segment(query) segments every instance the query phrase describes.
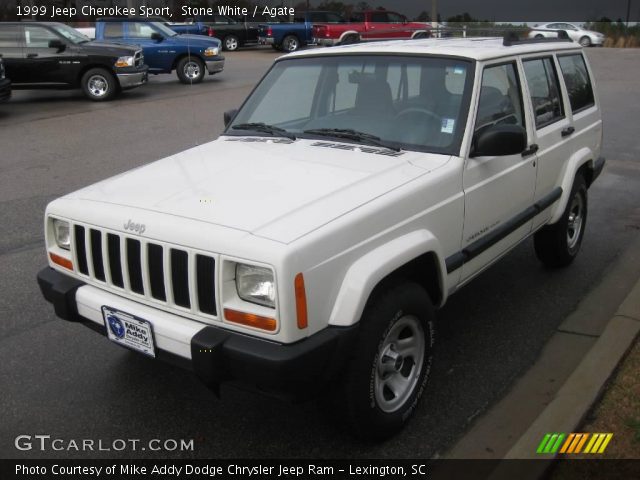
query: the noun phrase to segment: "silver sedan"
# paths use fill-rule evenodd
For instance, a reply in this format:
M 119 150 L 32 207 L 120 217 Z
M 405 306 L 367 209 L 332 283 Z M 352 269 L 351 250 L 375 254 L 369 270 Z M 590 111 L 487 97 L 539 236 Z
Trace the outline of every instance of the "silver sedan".
M 606 37 L 601 33 L 581 28 L 573 24 L 556 22 L 557 23 L 548 23 L 534 27 L 529 34 L 529 38 L 541 38 L 545 37 L 550 38 L 557 36 L 557 30 L 565 30 L 571 39 L 579 43 L 584 47 L 595 46 L 603 46 Z

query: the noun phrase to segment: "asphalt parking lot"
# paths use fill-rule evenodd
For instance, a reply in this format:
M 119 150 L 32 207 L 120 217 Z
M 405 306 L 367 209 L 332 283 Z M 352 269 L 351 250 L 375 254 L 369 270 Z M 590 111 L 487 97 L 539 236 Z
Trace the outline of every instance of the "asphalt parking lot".
M 78 92 L 16 92 L 11 102 L 0 106 L 0 209 L 3 226 L 0 249 L 0 457 L 124 457 L 151 457 L 150 451 L 96 452 L 89 455 L 72 451 L 20 452 L 13 447 L 17 434 L 44 434 L 67 439 L 195 439 L 194 452 L 161 452 L 153 455 L 210 458 L 302 457 L 307 458 L 427 458 L 445 451 L 462 435 L 474 419 L 499 399 L 533 362 L 558 325 L 599 281 L 640 230 L 640 140 L 637 133 L 640 51 L 601 49 L 588 51 L 596 75 L 605 124 L 604 155 L 609 159 L 605 172 L 590 191 L 589 221 L 581 255 L 569 269 L 553 273 L 542 268 L 533 255 L 532 241 L 526 242 L 457 294 L 439 314 L 438 346 L 430 387 L 412 422 L 402 434 L 382 444 L 372 445 L 354 440 L 330 419 L 332 413 L 321 408 L 323 400 L 293 406 L 273 399 L 226 387 L 220 400 L 186 372 L 123 350 L 85 328 L 57 320 L 50 305 L 42 299 L 34 277 L 46 262 L 42 229 L 44 207 L 51 199 L 112 175 L 211 140 L 223 130 L 222 112 L 239 105 L 276 56 L 269 48 L 228 53 L 225 71 L 194 86 L 182 86 L 174 76 L 153 77 L 146 87 L 130 91 L 111 103 L 91 104 Z

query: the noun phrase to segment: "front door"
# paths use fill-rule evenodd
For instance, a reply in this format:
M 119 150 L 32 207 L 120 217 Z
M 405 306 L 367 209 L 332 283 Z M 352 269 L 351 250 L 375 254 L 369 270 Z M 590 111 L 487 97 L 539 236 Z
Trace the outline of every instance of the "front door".
M 23 26 L 18 24 L 4 24 L 0 21 L 0 55 L 2 55 L 6 70 L 6 76 L 15 84 L 22 83 L 25 72 L 24 67 L 23 40 Z
M 502 156 L 479 156 L 467 159 L 463 180 L 465 196 L 465 217 L 462 243 L 465 256 L 461 280 L 466 281 L 530 233 L 532 222 L 524 213 L 532 206 L 536 182 L 536 155 L 517 154 Z M 523 98 L 518 63 L 514 60 L 486 66 L 482 70 L 481 88 L 475 120 L 474 135 L 491 126 L 501 124 L 518 125 L 527 130 L 527 119 L 523 105 Z
M 49 85 L 53 87 L 71 84 L 75 79 L 72 71 L 76 68 L 72 63 L 71 56 L 67 49 L 51 48 L 50 42 L 56 41 L 67 46 L 67 42 L 58 35 L 48 28 L 38 25 L 24 25 L 24 55 L 26 59 L 24 83 L 37 83 L 41 85 Z

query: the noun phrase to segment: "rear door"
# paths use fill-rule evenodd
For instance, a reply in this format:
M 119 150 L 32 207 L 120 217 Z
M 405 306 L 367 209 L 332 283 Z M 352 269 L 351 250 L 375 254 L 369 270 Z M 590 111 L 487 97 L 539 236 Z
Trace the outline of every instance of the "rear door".
M 23 37 L 24 39 L 23 26 L 18 24 L 4 24 L 0 21 L 0 53 L 3 58 L 6 70 L 6 74 L 7 78 L 11 79 L 13 83 L 22 83 L 25 73 L 24 66 Z
M 571 139 L 573 129 L 571 115 L 567 113 L 564 99 L 560 85 L 557 64 L 554 55 L 521 58 L 526 81 L 527 97 L 527 108 L 530 109 L 534 124 L 532 147 L 537 150 L 538 166 L 538 175 L 535 196 L 535 202 L 549 200 L 560 195 L 557 188 L 564 166 L 574 151 L 574 145 Z M 549 219 L 551 211 L 547 208 L 534 219 L 533 228 L 535 229 L 545 223 Z
M 467 280 L 528 235 L 531 230 L 532 220 L 524 215 L 533 204 L 536 181 L 536 166 L 535 155 L 516 155 L 467 157 L 463 178 L 463 186 L 465 194 L 465 217 L 462 243 L 466 258 L 462 271 L 461 281 Z M 521 71 L 515 58 L 511 60 L 485 65 L 481 73 L 481 84 L 475 117 L 474 134 L 494 125 L 504 124 L 521 126 L 530 134 L 529 122 L 524 107 Z M 443 128 L 450 127 L 443 122 Z

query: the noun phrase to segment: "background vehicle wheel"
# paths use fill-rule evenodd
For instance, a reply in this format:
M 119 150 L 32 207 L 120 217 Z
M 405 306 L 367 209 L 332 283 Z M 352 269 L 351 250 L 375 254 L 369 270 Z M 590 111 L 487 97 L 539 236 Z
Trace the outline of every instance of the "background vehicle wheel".
M 229 51 L 234 51 L 238 49 L 240 45 L 239 38 L 234 35 L 229 35 L 224 38 L 223 44 L 224 50 Z
M 93 101 L 106 101 L 112 99 L 118 91 L 118 85 L 116 80 L 112 74 L 108 70 L 100 68 L 95 68 L 87 71 L 83 76 L 81 80 L 82 88 L 86 96 Z
M 200 58 L 191 56 L 193 57 L 183 57 L 178 63 L 176 70 L 177 75 L 180 81 L 184 84 L 199 83 L 203 80 L 205 73 L 205 67 L 203 62 Z
M 541 34 L 538 34 L 534 36 L 536 37 L 534 38 L 539 39 L 543 38 L 545 37 Z
M 342 382 L 343 405 L 346 405 L 346 420 L 356 435 L 367 440 L 379 440 L 387 438 L 400 430 L 414 411 L 423 392 L 431 366 L 434 335 L 434 313 L 428 294 L 419 284 L 407 282 L 392 284 L 375 295 L 368 304 L 363 314 L 358 341 Z
M 281 50 L 281 46 L 276 44 L 271 44 L 271 46 L 274 50 L 279 51 Z
M 568 266 L 577 255 L 580 249 L 586 226 L 588 207 L 586 183 L 582 175 L 578 174 L 575 178 L 568 204 L 560 220 L 552 225 L 545 226 L 534 235 L 534 244 L 536 255 L 545 266 L 556 268 Z
M 359 43 L 359 37 L 355 35 L 349 35 L 345 37 L 341 43 L 343 45 L 348 45 L 352 44 Z
M 300 46 L 299 39 L 294 35 L 287 35 L 283 40 L 281 47 L 283 51 L 290 53 L 298 50 Z
M 587 36 L 582 36 L 584 37 L 580 38 L 579 42 L 582 47 L 587 47 L 591 46 L 591 39 Z

